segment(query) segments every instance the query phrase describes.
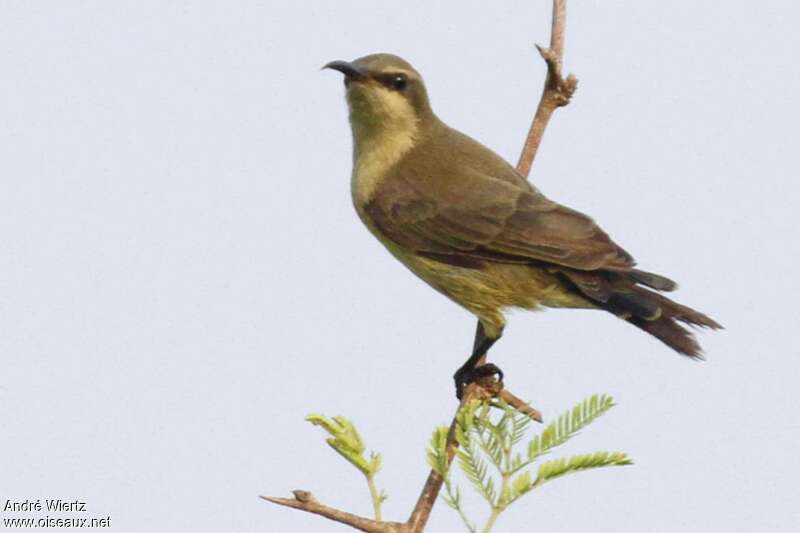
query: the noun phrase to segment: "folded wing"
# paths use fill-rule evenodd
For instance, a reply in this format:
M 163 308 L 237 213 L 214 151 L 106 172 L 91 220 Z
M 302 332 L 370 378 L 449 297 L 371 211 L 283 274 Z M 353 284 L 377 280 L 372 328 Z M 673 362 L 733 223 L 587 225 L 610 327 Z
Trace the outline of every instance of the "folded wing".
M 408 174 L 399 169 L 380 184 L 365 210 L 377 228 L 395 243 L 419 253 L 455 263 L 467 259 L 506 263 L 543 262 L 579 270 L 630 271 L 635 261 L 587 216 L 550 200 L 525 182 L 496 178 L 469 168 L 459 167 L 457 176 L 424 176 Z

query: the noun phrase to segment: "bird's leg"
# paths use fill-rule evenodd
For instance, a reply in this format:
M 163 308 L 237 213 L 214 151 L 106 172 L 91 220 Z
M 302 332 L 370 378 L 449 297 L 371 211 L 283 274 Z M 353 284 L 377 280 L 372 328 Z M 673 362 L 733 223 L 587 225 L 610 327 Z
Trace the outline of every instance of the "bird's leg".
M 475 381 L 479 378 L 491 375 L 497 375 L 498 381 L 502 382 L 503 376 L 502 370 L 492 363 L 487 363 L 477 366 L 480 360 L 501 336 L 501 334 L 493 338 L 487 336 L 483 327 L 482 323 L 478 321 L 472 354 L 468 359 L 456 372 L 453 377 L 455 382 L 456 391 L 456 395 L 458 399 L 462 398 L 464 387 L 468 384 Z

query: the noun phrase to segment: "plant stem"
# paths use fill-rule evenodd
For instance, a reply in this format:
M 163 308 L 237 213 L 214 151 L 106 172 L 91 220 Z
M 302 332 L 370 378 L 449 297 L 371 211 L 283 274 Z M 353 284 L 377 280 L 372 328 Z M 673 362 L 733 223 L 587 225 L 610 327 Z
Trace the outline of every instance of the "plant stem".
M 448 499 L 455 505 L 451 505 L 457 512 L 470 533 L 476 533 L 476 528 L 467 516 L 461 505 L 460 500 L 453 491 L 452 484 L 449 477 L 449 472 L 446 472 L 444 480 L 444 484 Z
M 494 526 L 496 521 L 499 516 L 501 512 L 498 508 L 494 508 L 483 530 L 483 533 L 489 533 Z
M 508 485 L 512 475 L 509 471 L 502 471 L 501 474 L 502 479 L 497 502 L 492 507 L 492 511 L 483 529 L 483 533 L 489 533 L 494 526 L 499 516 L 507 507 L 509 502 L 503 501 L 508 490 Z
M 380 521 L 382 520 L 381 511 L 381 497 L 374 482 L 374 478 L 371 474 L 366 476 L 372 502 L 374 515 L 375 520 Z
M 510 502 L 506 500 L 507 494 L 509 490 L 509 483 L 513 475 L 511 468 L 512 460 L 512 447 L 511 442 L 504 440 L 502 452 L 503 454 L 500 463 L 498 466 L 501 476 L 501 484 L 497 500 L 492 507 L 491 513 L 483 529 L 483 533 L 489 533 L 494 526 L 500 514 L 506 509 Z

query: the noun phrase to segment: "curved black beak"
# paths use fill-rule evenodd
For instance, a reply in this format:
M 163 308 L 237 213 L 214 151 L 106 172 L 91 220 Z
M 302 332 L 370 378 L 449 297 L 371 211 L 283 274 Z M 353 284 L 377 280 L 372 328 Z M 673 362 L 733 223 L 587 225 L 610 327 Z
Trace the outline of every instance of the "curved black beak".
M 344 74 L 347 79 L 356 81 L 365 78 L 366 76 L 365 72 L 355 65 L 349 62 L 340 60 L 336 60 L 328 63 L 321 68 L 324 69 L 331 69 L 336 70 Z

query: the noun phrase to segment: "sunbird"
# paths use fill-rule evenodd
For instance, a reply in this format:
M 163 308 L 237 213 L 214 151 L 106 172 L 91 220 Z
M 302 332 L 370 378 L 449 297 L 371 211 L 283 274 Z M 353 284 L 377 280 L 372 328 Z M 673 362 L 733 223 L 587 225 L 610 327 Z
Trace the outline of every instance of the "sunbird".
M 502 376 L 500 369 L 491 364 L 477 366 L 485 352 L 501 337 L 505 324 L 504 310 L 517 307 L 532 310 L 542 307 L 606 310 L 660 340 L 674 350 L 692 358 L 701 358 L 702 350 L 691 332 L 680 324 L 717 329 L 722 327 L 709 317 L 659 294 L 677 289 L 676 283 L 664 276 L 637 269 L 633 257 L 616 243 L 588 216 L 548 199 L 511 165 L 487 147 L 442 122 L 432 110 L 422 77 L 408 62 L 395 55 L 379 53 L 365 56 L 351 62 L 336 60 L 323 66 L 343 73 L 353 140 L 352 201 L 361 220 L 390 253 L 426 283 L 475 315 L 479 319 L 472 354 L 454 375 L 458 397 L 466 384 L 487 373 Z

